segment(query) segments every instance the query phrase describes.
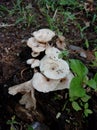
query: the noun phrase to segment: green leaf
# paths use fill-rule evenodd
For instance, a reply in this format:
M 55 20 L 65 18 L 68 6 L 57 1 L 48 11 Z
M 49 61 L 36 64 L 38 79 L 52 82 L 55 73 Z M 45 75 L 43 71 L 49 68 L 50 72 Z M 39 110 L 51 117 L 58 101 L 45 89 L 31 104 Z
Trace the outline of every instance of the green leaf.
M 96 62 L 97 60 L 97 51 L 93 54 L 95 54 Z
M 22 18 L 18 18 L 15 23 L 15 25 L 19 24 L 19 23 L 24 21 L 24 17 L 20 17 Z
M 32 126 L 29 125 L 27 130 L 34 130 L 32 127 Z
M 88 109 L 89 105 L 88 103 L 85 103 L 84 108 L 87 109 Z
M 0 11 L 5 11 L 9 13 L 9 11 L 7 7 L 2 5 L 0 5 Z
M 69 1 L 64 0 L 60 0 L 60 5 L 62 5 L 67 6 L 65 5 L 72 6 L 77 6 L 78 4 L 79 3 L 75 0 L 67 0 Z
M 69 60 L 70 62 L 70 67 L 72 70 L 74 74 L 78 76 L 82 79 L 88 74 L 88 70 L 86 66 L 80 61 L 78 60 L 73 59 Z
M 62 53 L 59 54 L 59 58 L 63 58 L 68 56 L 69 52 L 68 50 L 64 50 L 60 52 Z
M 85 116 L 88 117 L 88 115 L 93 113 L 92 110 L 88 109 L 85 109 L 84 112 Z
M 94 77 L 94 79 L 97 85 L 97 72 Z
M 78 77 L 74 77 L 71 82 L 69 92 L 70 100 L 72 101 L 81 97 L 84 97 L 86 93 L 85 92 L 84 88 L 82 87 L 80 78 Z
M 89 43 L 87 38 L 85 41 L 86 48 L 89 48 Z
M 88 100 L 92 97 L 86 94 L 85 95 L 85 96 L 80 99 L 84 102 L 88 102 Z
M 87 85 L 95 90 L 97 89 L 97 88 L 95 80 L 91 79 L 86 82 Z
M 12 124 L 17 124 L 19 123 L 15 120 L 15 116 L 13 116 L 10 121 L 9 119 L 7 122 L 7 124 L 14 125 Z
M 77 111 L 82 110 L 78 103 L 74 101 L 73 100 L 72 105 L 73 109 Z

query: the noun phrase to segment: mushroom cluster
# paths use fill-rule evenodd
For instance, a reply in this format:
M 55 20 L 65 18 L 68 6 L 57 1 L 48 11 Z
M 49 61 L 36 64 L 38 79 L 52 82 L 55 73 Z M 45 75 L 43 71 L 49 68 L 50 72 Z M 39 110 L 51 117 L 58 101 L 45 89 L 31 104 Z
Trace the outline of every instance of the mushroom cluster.
M 20 101 L 19 100 L 20 104 L 25 105 L 25 106 L 27 109 L 31 109 L 32 107 L 36 108 L 36 100 L 34 96 L 34 89 L 40 92 L 46 93 L 52 91 L 61 90 L 67 88 L 69 89 L 70 83 L 73 77 L 73 75 L 70 70 L 69 67 L 68 63 L 64 60 L 59 58 L 60 50 L 64 49 L 65 46 L 64 37 L 60 36 L 58 36 L 56 40 L 55 45 L 49 42 L 54 42 L 51 40 L 55 37 L 55 33 L 49 29 L 41 29 L 38 31 L 33 32 L 33 37 L 29 38 L 26 45 L 32 49 L 32 54 L 31 52 L 32 58 L 27 60 L 27 64 L 31 65 L 31 67 L 34 71 L 34 73 L 32 79 L 24 83 L 10 87 L 9 90 L 9 94 L 14 95 L 20 92 L 21 93 L 23 93 L 23 95 Z M 40 54 L 41 56 L 41 52 L 44 52 L 44 54 L 42 58 L 41 59 L 37 58 Z

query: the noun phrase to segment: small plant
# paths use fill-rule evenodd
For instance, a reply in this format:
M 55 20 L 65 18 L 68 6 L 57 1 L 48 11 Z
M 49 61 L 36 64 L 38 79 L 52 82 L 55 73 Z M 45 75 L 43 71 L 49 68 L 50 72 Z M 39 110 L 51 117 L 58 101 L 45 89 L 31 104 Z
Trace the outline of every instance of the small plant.
M 97 26 L 95 26 L 94 30 L 97 35 Z M 97 39 L 95 39 L 96 41 L 97 44 Z
M 15 130 L 15 128 L 16 130 L 15 125 L 20 124 L 16 121 L 15 116 L 13 116 L 10 121 L 9 119 L 7 122 L 8 125 L 10 125 L 10 130 Z
M 43 7 L 49 11 L 50 12 L 54 12 L 58 6 L 59 5 L 59 1 L 55 0 L 39 0 L 38 3 L 39 6 Z M 46 11 L 46 10 L 45 9 L 45 11 Z
M 89 108 L 89 100 L 91 99 L 91 95 L 89 95 L 86 89 L 86 87 L 88 87 L 96 91 L 97 89 L 97 74 L 95 74 L 94 78 L 88 79 L 88 69 L 80 60 L 74 59 L 70 59 L 69 61 L 70 67 L 72 71 L 74 74 L 74 78 L 71 80 L 69 92 L 69 99 L 71 103 L 74 110 L 78 111 L 82 111 L 83 115 L 83 116 L 88 117 L 89 114 L 92 114 L 92 110 L 90 109 Z M 65 50 L 66 51 L 62 51 L 60 55 L 59 56 L 59 57 L 65 59 L 65 61 L 67 57 L 69 53 L 69 52 Z
M 92 110 L 90 109 L 89 108 L 89 99 L 91 99 L 91 97 L 86 90 L 85 87 L 89 87 L 93 89 L 93 90 L 97 90 L 97 74 L 95 74 L 94 78 L 89 80 L 88 79 L 88 75 L 87 77 L 88 71 L 88 69 L 81 61 L 72 59 L 70 61 L 69 59 L 70 65 L 70 67 L 75 76 L 72 80 L 70 86 L 69 93 L 69 97 L 72 104 L 72 108 L 73 106 L 74 110 L 79 111 L 79 110 L 83 111 L 83 115 L 86 117 L 90 114 L 92 114 Z
M 22 11 L 22 0 L 15 0 L 17 1 L 13 2 L 12 1 L 13 7 L 12 9 L 8 9 L 7 7 L 6 11 L 8 11 L 9 15 L 12 16 L 15 14 L 17 13 L 15 12 L 21 13 Z
M 81 25 L 79 24 L 77 24 L 78 29 L 80 30 L 80 34 L 82 39 L 84 38 L 84 31 L 89 27 L 87 26 L 81 27 Z
M 56 21 L 47 14 L 46 16 L 46 20 L 50 29 L 52 30 L 56 30 L 54 29 L 56 28 L 54 24 L 55 22 Z
M 94 13 L 92 20 L 92 24 L 94 24 L 97 20 L 97 15 L 95 14 Z
M 71 12 L 67 11 L 66 12 L 62 12 L 62 13 L 64 17 L 64 23 L 68 23 L 67 22 L 75 20 L 75 17 Z
M 88 50 L 89 46 L 89 42 L 88 39 L 86 39 L 84 45 L 85 43 L 85 46 Z
M 8 15 L 8 17 L 12 16 L 11 17 L 16 15 L 16 20 L 14 24 L 17 25 L 20 23 L 23 23 L 21 24 L 25 25 L 29 27 L 31 24 L 35 24 L 36 23 L 35 16 L 34 14 L 33 16 L 32 6 L 30 2 L 28 5 L 25 5 L 22 0 L 15 0 L 17 1 L 13 2 L 12 1 L 13 7 L 14 8 L 10 9 L 3 5 L 0 5 L 0 14 L 3 16 L 6 11 Z
M 69 1 L 64 0 L 60 0 L 60 5 L 67 6 L 77 7 L 78 6 L 78 2 L 75 0 L 67 0 Z
M 60 52 L 62 53 L 59 54 L 59 58 L 66 59 L 67 59 L 68 55 L 69 55 L 69 51 L 68 50 L 64 50 Z
M 90 66 L 95 67 L 97 67 L 97 51 L 95 51 L 94 54 L 95 58 L 92 62 L 92 65 Z
M 6 6 L 2 5 L 0 5 L 0 15 L 3 16 L 5 12 L 9 13 L 10 12 Z

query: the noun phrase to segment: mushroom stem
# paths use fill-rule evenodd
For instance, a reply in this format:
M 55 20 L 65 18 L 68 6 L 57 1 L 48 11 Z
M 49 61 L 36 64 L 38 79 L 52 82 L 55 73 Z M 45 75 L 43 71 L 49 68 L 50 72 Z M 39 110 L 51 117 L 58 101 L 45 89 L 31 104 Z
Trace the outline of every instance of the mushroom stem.
M 32 88 L 32 84 L 30 79 L 29 81 L 27 81 L 18 85 L 13 86 L 9 88 L 8 93 L 12 95 L 14 95 L 20 92 L 22 93 L 23 92 L 30 92 Z
M 19 101 L 19 102 L 21 105 L 25 105 L 25 108 L 30 110 L 31 109 L 33 108 L 35 111 L 36 107 L 36 100 L 34 94 L 34 88 L 30 91 L 32 92 L 26 93 L 25 93 Z

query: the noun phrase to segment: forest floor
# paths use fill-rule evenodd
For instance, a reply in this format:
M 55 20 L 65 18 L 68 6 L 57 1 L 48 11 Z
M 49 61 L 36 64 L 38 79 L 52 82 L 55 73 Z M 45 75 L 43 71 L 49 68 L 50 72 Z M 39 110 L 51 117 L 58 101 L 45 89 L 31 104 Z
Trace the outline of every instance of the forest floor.
M 54 92 L 46 93 L 41 93 L 35 90 L 35 95 L 37 102 L 37 109 L 30 111 L 28 110 L 18 102 L 22 94 L 18 94 L 15 96 L 8 94 L 8 88 L 14 85 L 22 83 L 32 78 L 33 74 L 30 66 L 26 64 L 26 60 L 30 58 L 31 49 L 27 47 L 26 41 L 32 36 L 33 31 L 43 28 L 48 28 L 65 37 L 67 50 L 69 51 L 69 58 L 78 59 L 86 65 L 89 70 L 89 76 L 92 77 L 96 74 L 97 70 L 97 53 L 95 53 L 97 49 L 97 2 L 79 1 L 73 0 L 69 0 L 69 3 L 63 0 L 59 1 L 54 0 L 54 1 L 50 0 L 36 1 L 38 0 L 33 1 L 27 0 L 28 1 L 20 0 L 13 1 L 7 0 L 1 0 L 0 3 L 0 130 L 11 130 L 11 126 L 13 126 L 13 130 L 28 130 L 28 125 L 30 125 L 34 122 L 39 122 L 46 125 L 51 130 L 97 130 L 97 92 L 93 90 L 90 92 L 91 98 L 89 101 L 89 107 L 94 112 L 86 117 L 83 116 L 83 111 L 75 111 L 72 107 L 71 103 L 68 99 L 68 89 Z M 84 52 L 85 56 L 81 53 Z

